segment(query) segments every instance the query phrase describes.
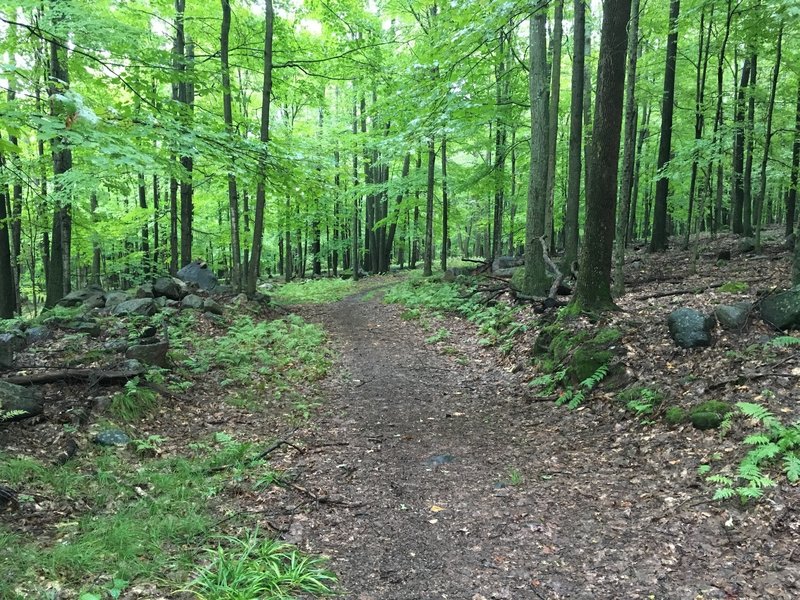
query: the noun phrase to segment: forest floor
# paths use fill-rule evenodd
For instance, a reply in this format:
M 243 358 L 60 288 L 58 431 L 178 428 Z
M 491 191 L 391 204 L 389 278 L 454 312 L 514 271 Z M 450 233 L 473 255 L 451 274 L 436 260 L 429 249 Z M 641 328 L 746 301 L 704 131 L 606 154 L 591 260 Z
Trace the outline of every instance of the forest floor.
M 663 400 L 644 419 L 629 412 L 614 391 L 599 388 L 575 411 L 541 400 L 528 384 L 535 377 L 530 352 L 539 316 L 527 309 L 516 317 L 530 323 L 509 352 L 481 344 L 475 325 L 451 314 L 407 321 L 402 307 L 385 303 L 381 295 L 403 277 L 369 277 L 355 294 L 333 303 L 298 305 L 292 311 L 324 328 L 334 361 L 321 381 L 294 382 L 297 391 L 259 406 L 251 394 L 231 403 L 221 368 L 194 372 L 192 392 L 132 425 L 140 439 L 159 439 L 157 457 L 186 455 L 202 439 L 211 453 L 229 450 L 230 437 L 248 442 L 241 455 L 267 448 L 269 464 L 283 484 L 264 487 L 265 472 L 221 459 L 200 476 L 216 494 L 207 501 L 215 518 L 202 525 L 204 534 L 236 534 L 255 525 L 311 554 L 330 556 L 329 568 L 339 577 L 340 596 L 352 600 L 629 598 L 692 599 L 794 598 L 800 596 L 800 489 L 777 474 L 778 483 L 759 502 L 712 501 L 714 489 L 697 470 L 706 464 L 715 472 L 730 472 L 744 453 L 743 438 L 756 429 L 739 418 L 727 434 L 669 425 L 660 417 L 667 406 L 690 406 L 705 400 L 761 402 L 788 423 L 800 418 L 800 351 L 767 344 L 776 333 L 754 317 L 744 333 L 715 332 L 715 345 L 701 350 L 678 350 L 670 339 L 664 319 L 672 309 L 686 305 L 709 311 L 717 303 L 750 300 L 788 280 L 791 254 L 774 243 L 761 255 L 737 255 L 733 238 L 722 238 L 702 249 L 696 275 L 688 276 L 690 253 L 677 251 L 657 257 L 637 251 L 628 260 L 628 293 L 618 301 L 621 310 L 603 321 L 624 331 L 625 365 L 633 383 L 658 391 Z M 80 386 L 51 386 L 47 392 L 53 403 L 45 422 L 13 424 L 0 430 L 0 451 L 49 461 L 64 438 L 66 415 L 88 398 Z M 61 499 L 35 489 L 16 515 L 6 515 L 14 535 L 67 542 L 76 535 L 72 528 L 89 504 L 75 492 Z M 119 478 L 119 498 L 157 499 L 157 486 L 145 483 L 148 456 L 116 453 L 129 471 Z M 153 580 L 137 580 L 120 598 L 189 598 L 187 593 L 171 591 L 182 572 L 166 570 Z M 81 447 L 72 474 L 102 472 L 82 436 L 75 434 Z M 166 546 L 188 552 L 188 564 L 208 564 L 190 533 Z M 197 324 L 209 337 L 225 335 L 225 323 L 200 319 Z M 733 248 L 733 261 L 716 262 L 717 251 Z M 448 329 L 449 336 L 431 336 L 433 327 Z M 95 580 L 109 588 L 110 576 Z

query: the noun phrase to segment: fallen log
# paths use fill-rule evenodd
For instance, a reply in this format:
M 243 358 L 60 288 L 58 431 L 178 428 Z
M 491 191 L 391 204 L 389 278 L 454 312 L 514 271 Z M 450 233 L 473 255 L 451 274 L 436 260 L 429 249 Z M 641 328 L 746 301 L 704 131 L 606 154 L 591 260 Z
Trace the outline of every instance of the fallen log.
M 100 384 L 111 384 L 127 381 L 146 372 L 145 368 L 116 370 L 102 370 L 86 368 L 69 368 L 37 373 L 12 375 L 0 378 L 0 380 L 17 385 L 35 385 L 60 382 L 88 382 L 93 385 Z

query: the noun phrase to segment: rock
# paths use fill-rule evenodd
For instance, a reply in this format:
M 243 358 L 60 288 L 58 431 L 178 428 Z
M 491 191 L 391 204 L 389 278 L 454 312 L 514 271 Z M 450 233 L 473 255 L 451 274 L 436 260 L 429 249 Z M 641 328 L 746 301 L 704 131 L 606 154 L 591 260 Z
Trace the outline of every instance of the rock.
M 41 414 L 43 408 L 42 403 L 30 389 L 2 381 L 0 381 L 0 422 L 19 420 L 29 418 Z M 21 411 L 21 414 L 5 417 L 2 415 L 11 411 Z
M 0 345 L 0 369 L 9 369 L 13 368 L 14 362 L 14 353 L 12 349 L 8 346 Z
M 231 299 L 230 304 L 235 307 L 240 308 L 246 306 L 249 300 L 246 294 L 241 293 Z
M 109 352 L 116 353 L 124 353 L 128 348 L 128 342 L 123 339 L 113 339 L 108 341 L 103 344 L 103 349 Z
M 755 248 L 755 239 L 747 237 L 739 240 L 737 246 L 740 253 L 747 253 L 752 252 Z
M 787 291 L 768 296 L 762 300 L 760 311 L 763 320 L 778 329 L 800 328 L 800 284 Z
M 715 308 L 714 314 L 721 327 L 726 330 L 741 331 L 746 327 L 749 314 L 752 307 L 750 303 L 743 302 L 730 305 L 720 305 Z
M 181 301 L 181 308 L 202 309 L 203 307 L 203 298 L 193 294 L 190 294 Z
M 426 460 L 423 464 L 427 466 L 436 467 L 451 463 L 455 460 L 454 456 L 447 454 L 440 455 L 435 455 Z
M 167 306 L 169 302 L 176 302 L 178 301 L 170 300 L 163 296 L 158 297 L 154 298 L 154 302 L 158 308 L 163 308 Z
M 139 335 L 140 339 L 151 338 L 155 337 L 159 331 L 154 326 L 150 326 L 150 325 L 143 328 Z
M 203 310 L 210 313 L 217 315 L 222 315 L 224 311 L 222 306 L 217 302 L 210 298 L 208 298 L 203 301 Z
M 7 347 L 13 352 L 23 351 L 27 344 L 26 339 L 21 332 L 8 332 L 0 334 L 0 347 Z
M 136 360 L 143 364 L 165 368 L 168 366 L 167 357 L 167 353 L 169 349 L 169 343 L 165 341 L 156 343 L 143 343 L 131 346 L 126 350 L 125 354 L 126 358 Z
M 784 242 L 784 247 L 789 250 L 794 250 L 797 236 L 796 232 L 785 237 Z
M 714 320 L 694 309 L 684 307 L 673 311 L 669 316 L 667 321 L 671 336 L 677 345 L 683 348 L 692 348 L 709 346 L 712 340 L 710 332 L 713 326 Z
M 267 294 L 259 292 L 256 292 L 253 297 L 253 300 L 258 304 L 262 306 L 268 306 L 271 302 L 271 297 Z
M 157 312 L 157 307 L 152 298 L 142 298 L 138 299 L 128 300 L 117 305 L 112 309 L 112 314 L 117 315 L 134 315 L 151 316 Z
M 443 277 L 443 282 L 454 282 L 460 276 L 468 276 L 474 274 L 474 269 L 467 267 L 455 267 L 447 269 Z
M 219 284 L 213 289 L 214 295 L 225 295 L 234 294 L 235 290 L 232 285 L 223 284 Z
M 140 299 L 149 298 L 154 298 L 154 288 L 152 284 L 146 283 L 139 286 L 136 291 L 135 297 Z
M 104 446 L 126 446 L 130 441 L 129 436 L 119 429 L 115 428 L 111 428 L 99 432 L 93 439 L 94 443 Z
M 36 326 L 28 328 L 25 332 L 26 339 L 28 344 L 31 344 L 43 341 L 49 339 L 51 335 L 51 331 L 47 327 L 43 326 Z
M 131 298 L 127 293 L 119 291 L 114 291 L 106 294 L 105 308 L 111 309 L 124 302 L 129 300 Z
M 186 282 L 196 283 L 201 290 L 212 290 L 218 285 L 218 281 L 206 263 L 201 261 L 195 260 L 182 268 L 177 272 L 177 277 Z
M 492 264 L 492 271 L 495 272 L 501 270 L 514 268 L 524 265 L 524 257 L 520 256 L 500 256 L 495 258 Z
M 82 289 L 73 291 L 68 294 L 57 303 L 64 307 L 74 307 L 83 305 L 88 308 L 101 308 L 105 306 L 105 293 L 101 287 L 96 285 L 91 285 Z
M 730 261 L 731 259 L 731 251 L 728 249 L 723 249 L 718 253 L 717 258 L 718 261 Z
M 101 329 L 98 323 L 94 321 L 75 321 L 61 325 L 64 329 L 78 333 L 82 333 L 92 337 L 97 337 L 101 334 Z
M 714 429 L 719 427 L 732 409 L 729 405 L 720 401 L 712 400 L 703 403 L 694 408 L 689 415 L 689 420 L 695 428 L 702 430 Z
M 157 278 L 153 285 L 153 292 L 156 297 L 165 297 L 172 300 L 180 300 L 189 293 L 184 282 L 176 278 L 168 277 L 165 276 Z

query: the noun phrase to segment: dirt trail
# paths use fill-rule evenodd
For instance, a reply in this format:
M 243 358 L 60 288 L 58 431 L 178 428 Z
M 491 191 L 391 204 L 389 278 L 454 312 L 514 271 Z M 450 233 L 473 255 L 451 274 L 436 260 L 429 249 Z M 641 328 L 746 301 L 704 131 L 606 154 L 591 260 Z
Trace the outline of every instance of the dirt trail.
M 703 505 L 709 490 L 696 488 L 697 449 L 707 439 L 694 433 L 639 427 L 607 406 L 569 413 L 550 405 L 525 403 L 520 383 L 488 361 L 459 363 L 457 357 L 441 355 L 423 341 L 426 334 L 415 324 L 400 320 L 397 308 L 361 295 L 330 305 L 301 308 L 304 318 L 323 323 L 340 355 L 327 386 L 330 397 L 312 435 L 316 444 L 333 444 L 304 459 L 302 483 L 361 506 L 326 505 L 297 518 L 289 537 L 310 550 L 330 555 L 348 598 L 362 600 L 585 598 L 797 598 L 800 572 L 793 548 L 797 541 L 796 493 L 774 518 Z M 522 481 L 510 486 L 510 471 L 517 469 Z

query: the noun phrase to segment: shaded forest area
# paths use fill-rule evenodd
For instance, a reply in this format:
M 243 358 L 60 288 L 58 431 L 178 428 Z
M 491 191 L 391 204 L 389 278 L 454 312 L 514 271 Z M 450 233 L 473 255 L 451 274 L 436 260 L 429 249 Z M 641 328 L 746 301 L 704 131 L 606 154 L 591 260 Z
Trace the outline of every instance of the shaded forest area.
M 73 288 L 96 283 L 124 289 L 203 258 L 235 288 L 254 292 L 259 276 L 384 273 L 391 265 L 445 269 L 451 257 L 493 257 L 525 253 L 528 273 L 519 287 L 538 296 L 548 289 L 544 252 L 569 268 L 584 244 L 585 289 L 608 287 L 612 239 L 616 239 L 616 294 L 621 293 L 624 250 L 635 242 L 663 252 L 670 234 L 684 247 L 725 230 L 750 238 L 758 251 L 763 225 L 779 223 L 792 235 L 796 218 L 800 90 L 796 68 L 798 3 L 753 1 L 638 2 L 503 3 L 321 2 L 278 4 L 156 2 L 92 3 L 65 0 L 49 4 L 17 3 L 0 11 L 3 62 L 2 212 L 0 216 L 0 315 L 52 306 Z

